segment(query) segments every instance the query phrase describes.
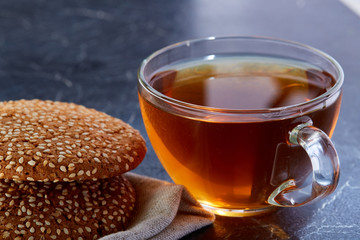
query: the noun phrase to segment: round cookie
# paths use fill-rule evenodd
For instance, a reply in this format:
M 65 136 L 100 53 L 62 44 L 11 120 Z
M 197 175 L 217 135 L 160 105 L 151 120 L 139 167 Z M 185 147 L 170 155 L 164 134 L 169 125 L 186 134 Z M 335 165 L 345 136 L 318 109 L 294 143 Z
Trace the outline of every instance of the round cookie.
M 46 182 L 16 182 L 9 180 L 0 180 L 0 239 L 79 239 L 96 239 L 109 234 L 126 229 L 131 217 L 134 208 L 135 198 L 135 192 L 129 181 L 121 176 L 95 181 L 92 180 L 56 183 Z
M 113 176 L 117 176 L 134 168 L 141 162 L 146 152 L 145 142 L 139 133 L 129 125 L 120 120 L 101 112 L 71 103 L 36 100 L 20 100 L 16 101 L 0 102 L 0 179 L 10 179 L 28 181 L 49 181 L 53 182 L 108 178 Z

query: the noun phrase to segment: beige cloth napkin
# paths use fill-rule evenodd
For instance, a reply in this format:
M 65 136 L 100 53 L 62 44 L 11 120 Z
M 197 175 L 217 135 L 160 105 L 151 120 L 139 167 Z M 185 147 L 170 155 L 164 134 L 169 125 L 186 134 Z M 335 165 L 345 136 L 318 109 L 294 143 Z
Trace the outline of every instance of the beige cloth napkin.
M 182 186 L 132 173 L 126 173 L 125 175 L 135 188 L 137 193 L 137 208 L 134 219 L 126 231 L 116 233 L 103 237 L 102 240 L 117 240 L 121 239 L 132 240 L 141 240 L 145 239 L 160 240 L 165 240 L 178 239 L 213 222 L 215 218 L 213 214 L 205 210 L 201 206 L 186 189 Z

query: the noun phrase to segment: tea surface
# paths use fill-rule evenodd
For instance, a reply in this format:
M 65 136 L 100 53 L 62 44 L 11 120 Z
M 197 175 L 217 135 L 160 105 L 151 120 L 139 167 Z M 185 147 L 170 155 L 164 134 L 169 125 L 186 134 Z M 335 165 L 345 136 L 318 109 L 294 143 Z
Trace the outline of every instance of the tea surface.
M 255 57 L 245 56 L 243 57 L 215 57 L 214 59 L 205 61 L 203 60 L 193 61 L 189 63 L 176 65 L 170 70 L 165 70 L 154 75 L 150 82 L 155 89 L 168 96 L 184 102 L 205 106 L 218 108 L 239 109 L 257 109 L 274 108 L 292 105 L 308 101 L 324 93 L 334 85 L 335 81 L 330 75 L 319 70 L 298 62 L 276 58 L 264 57 Z

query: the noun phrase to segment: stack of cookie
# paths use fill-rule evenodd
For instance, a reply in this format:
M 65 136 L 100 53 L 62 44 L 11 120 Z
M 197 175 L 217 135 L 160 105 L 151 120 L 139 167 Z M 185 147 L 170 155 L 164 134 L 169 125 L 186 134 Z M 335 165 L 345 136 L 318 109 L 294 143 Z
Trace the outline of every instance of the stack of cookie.
M 118 119 L 92 109 L 70 103 L 34 100 L 0 102 L 0 239 L 95 239 L 125 229 L 132 217 L 135 204 L 135 192 L 132 186 L 121 174 L 135 168 L 142 160 L 146 152 L 145 142 L 139 133 L 130 126 Z

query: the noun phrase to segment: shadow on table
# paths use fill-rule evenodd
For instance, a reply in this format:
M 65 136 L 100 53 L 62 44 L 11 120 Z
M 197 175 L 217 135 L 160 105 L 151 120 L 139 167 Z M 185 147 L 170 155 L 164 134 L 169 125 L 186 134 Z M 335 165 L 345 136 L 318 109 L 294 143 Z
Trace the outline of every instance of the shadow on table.
M 188 235 L 181 240 L 202 239 L 210 240 L 213 239 L 277 239 L 281 240 L 288 239 L 300 239 L 296 236 L 297 231 L 305 226 L 313 214 L 313 206 L 308 207 L 304 207 L 289 209 L 280 209 L 274 212 L 262 216 L 238 218 L 217 216 L 213 225 L 206 227 Z

